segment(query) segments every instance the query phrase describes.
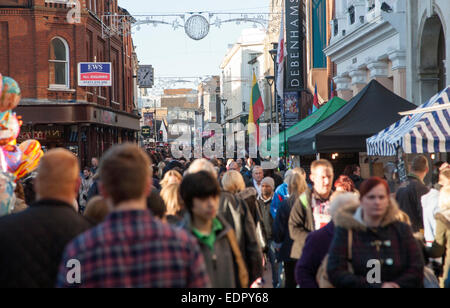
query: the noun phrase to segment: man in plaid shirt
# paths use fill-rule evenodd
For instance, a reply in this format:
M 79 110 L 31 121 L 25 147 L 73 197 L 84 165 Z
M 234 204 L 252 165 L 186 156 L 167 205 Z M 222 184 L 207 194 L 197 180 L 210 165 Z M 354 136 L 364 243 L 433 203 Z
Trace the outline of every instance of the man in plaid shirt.
M 146 200 L 152 185 L 151 164 L 146 154 L 135 145 L 126 144 L 113 147 L 105 155 L 100 164 L 100 190 L 105 198 L 114 208 L 112 212 L 103 223 L 76 238 L 66 247 L 59 273 L 57 283 L 57 287 L 114 288 L 121 287 L 130 288 L 135 287 L 178 288 L 198 288 L 209 287 L 210 284 L 202 254 L 195 239 L 191 238 L 185 231 L 175 229 L 154 219 L 147 209 Z M 81 267 L 77 282 L 76 263 Z

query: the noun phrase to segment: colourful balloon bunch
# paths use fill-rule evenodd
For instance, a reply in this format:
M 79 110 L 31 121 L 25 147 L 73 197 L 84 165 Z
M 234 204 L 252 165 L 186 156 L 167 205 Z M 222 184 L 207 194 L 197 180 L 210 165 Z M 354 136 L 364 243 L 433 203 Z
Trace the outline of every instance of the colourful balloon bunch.
M 40 144 L 37 140 L 28 140 L 17 146 L 16 140 L 19 135 L 22 123 L 21 118 L 11 111 L 20 103 L 21 92 L 19 86 L 15 80 L 9 77 L 3 77 L 0 73 L 0 216 L 8 214 L 13 210 L 15 202 L 15 197 L 14 192 L 16 185 L 15 183 L 26 175 L 34 171 L 37 167 L 41 158 L 44 154 Z

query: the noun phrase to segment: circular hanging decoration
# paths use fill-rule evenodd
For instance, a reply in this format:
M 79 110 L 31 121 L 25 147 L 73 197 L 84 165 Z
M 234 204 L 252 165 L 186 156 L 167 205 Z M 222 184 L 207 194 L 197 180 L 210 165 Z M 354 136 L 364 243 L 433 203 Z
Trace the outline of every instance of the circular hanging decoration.
M 186 33 L 191 39 L 196 40 L 200 40 L 204 38 L 208 35 L 210 27 L 209 23 L 207 19 L 201 15 L 193 15 L 186 21 L 185 26 L 185 31 Z

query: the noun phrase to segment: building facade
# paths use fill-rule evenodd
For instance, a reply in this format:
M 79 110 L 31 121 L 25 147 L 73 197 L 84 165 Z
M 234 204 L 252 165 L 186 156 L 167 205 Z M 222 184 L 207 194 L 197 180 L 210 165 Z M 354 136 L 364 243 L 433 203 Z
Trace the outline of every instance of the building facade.
M 266 31 L 259 29 L 245 29 L 236 43 L 229 48 L 221 64 L 221 76 L 220 80 L 221 98 L 224 102 L 222 107 L 223 119 L 222 123 L 240 123 L 247 125 L 250 105 L 253 76 L 253 72 L 255 73 L 265 107 L 265 110 L 269 110 L 271 101 L 267 91 L 263 90 L 267 88 L 267 83 L 265 79 L 265 64 L 266 58 L 264 54 Z
M 334 9 L 335 0 L 304 0 L 305 19 L 306 33 L 305 37 L 306 51 L 306 86 L 307 92 L 313 95 L 315 91 L 315 85 L 317 85 L 318 98 L 320 105 L 325 103 L 331 98 L 331 84 L 335 74 L 336 66 L 323 51 L 327 46 L 331 38 L 331 32 Z
M 183 136 L 188 136 L 191 141 L 196 128 L 202 128 L 202 116 L 198 107 L 198 94 L 197 90 L 191 89 L 165 89 L 161 99 L 161 108 L 167 108 L 167 132 L 168 134 L 167 139 L 169 143 L 173 142 Z
M 449 22 L 450 18 L 450 1 L 441 0 L 335 0 L 335 17 L 332 23 L 332 37 L 329 45 L 325 50 L 325 54 L 338 64 L 335 80 L 337 84 L 338 95 L 345 99 L 349 99 L 358 93 L 370 80 L 375 79 L 398 95 L 418 105 L 424 103 L 435 94 L 450 83 L 446 73 L 449 68 L 448 60 L 450 44 L 446 37 L 450 30 Z
M 220 76 L 212 76 L 208 77 L 199 84 L 198 89 L 198 106 L 200 110 L 204 112 L 203 115 L 203 121 L 206 123 L 220 123 L 221 116 L 220 111 L 221 111 L 220 86 Z
M 371 0 L 335 0 L 336 7 L 334 20 L 332 21 L 333 29 L 329 46 L 325 50 L 325 54 L 331 58 L 337 65 L 337 71 L 334 79 L 337 85 L 338 96 L 348 100 L 361 91 L 370 80 L 375 79 L 387 88 L 402 97 L 406 99 L 406 42 L 407 38 L 406 27 L 406 0 L 393 1 Z
M 450 39 L 448 39 L 450 35 L 450 1 L 444 0 L 411 0 L 406 2 L 406 14 L 407 18 L 406 31 L 407 36 L 406 41 L 406 61 L 407 65 L 406 74 L 407 89 L 406 91 L 407 99 L 417 104 L 425 103 L 430 98 L 439 91 L 450 85 L 450 77 L 448 73 L 450 69 Z
M 137 69 L 136 58 L 130 30 L 133 19 L 126 10 L 119 7 L 116 0 L 81 1 L 73 8 L 53 0 L 2 0 L 0 6 L 0 72 L 17 80 L 22 90 L 22 100 L 15 112 L 22 117 L 24 123 L 18 142 L 31 138 L 38 139 L 44 148 L 63 147 L 70 149 L 79 156 L 82 166 L 89 165 L 91 157 L 99 157 L 113 144 L 128 141 L 136 142 L 139 128 L 139 118 L 137 114 L 136 82 L 133 77 Z M 112 87 L 78 87 L 78 62 L 112 62 Z M 107 14 L 125 16 L 119 26 L 117 19 L 105 18 Z M 106 30 L 112 35 L 104 35 Z

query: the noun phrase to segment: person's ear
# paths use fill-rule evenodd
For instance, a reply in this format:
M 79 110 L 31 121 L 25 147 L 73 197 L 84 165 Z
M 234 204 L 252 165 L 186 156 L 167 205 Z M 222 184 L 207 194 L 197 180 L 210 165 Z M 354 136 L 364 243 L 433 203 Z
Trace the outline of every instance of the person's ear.
M 150 176 L 149 179 L 148 179 L 146 188 L 145 192 L 145 196 L 148 197 L 150 196 L 153 188 L 153 180 Z
M 76 180 L 75 192 L 78 194 L 81 184 L 81 178 L 78 176 Z

